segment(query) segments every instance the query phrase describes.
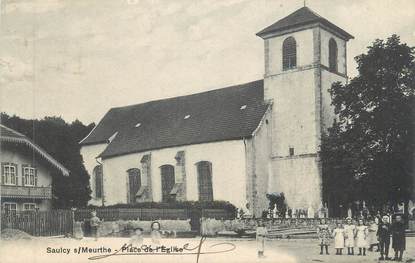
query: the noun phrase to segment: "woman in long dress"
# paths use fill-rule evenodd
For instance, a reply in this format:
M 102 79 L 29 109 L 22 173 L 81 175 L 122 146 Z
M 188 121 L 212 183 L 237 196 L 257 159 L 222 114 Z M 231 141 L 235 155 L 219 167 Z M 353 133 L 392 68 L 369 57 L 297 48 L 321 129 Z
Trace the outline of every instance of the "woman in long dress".
M 342 251 L 345 245 L 345 231 L 343 227 L 341 222 L 337 222 L 337 227 L 333 230 L 334 246 L 336 250 L 336 255 L 342 255 Z
M 366 249 L 368 246 L 368 227 L 364 225 L 364 223 L 363 219 L 359 219 L 358 221 L 358 225 L 356 228 L 356 235 L 355 233 L 356 241 L 356 247 L 360 248 L 359 249 L 359 254 L 357 255 L 361 255 L 365 256 L 366 254 Z M 363 255 L 362 253 L 363 250 Z
M 352 225 L 352 220 L 349 216 L 347 219 L 346 217 L 346 225 L 344 226 L 345 234 L 345 247 L 347 247 L 348 251 L 348 255 L 354 255 L 354 248 L 355 244 L 354 239 L 355 235 L 356 227 L 353 223 Z

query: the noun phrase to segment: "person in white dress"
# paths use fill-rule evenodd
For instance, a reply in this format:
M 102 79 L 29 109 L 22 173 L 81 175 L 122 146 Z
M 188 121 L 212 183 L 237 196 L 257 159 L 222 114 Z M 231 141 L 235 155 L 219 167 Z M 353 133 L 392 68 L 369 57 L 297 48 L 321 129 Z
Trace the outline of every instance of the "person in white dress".
M 345 231 L 343 227 L 341 221 L 337 222 L 337 226 L 333 231 L 334 245 L 335 250 L 336 248 L 336 255 L 342 255 L 342 251 L 345 245 Z
M 368 246 L 368 228 L 364 223 L 363 219 L 359 219 L 358 221 L 358 225 L 356 228 L 355 236 L 356 240 L 356 247 L 359 248 L 359 254 L 357 255 L 361 255 L 365 256 L 366 254 L 366 249 Z
M 344 226 L 345 234 L 345 247 L 347 247 L 348 251 L 348 255 L 354 255 L 354 248 L 355 244 L 354 239 L 356 228 L 357 227 L 353 224 L 352 223 L 352 218 L 348 217 L 347 219 L 346 217 L 346 225 Z
M 264 257 L 264 253 L 265 239 L 267 232 L 265 225 L 262 220 L 259 220 L 257 225 L 256 232 L 257 249 L 259 258 Z

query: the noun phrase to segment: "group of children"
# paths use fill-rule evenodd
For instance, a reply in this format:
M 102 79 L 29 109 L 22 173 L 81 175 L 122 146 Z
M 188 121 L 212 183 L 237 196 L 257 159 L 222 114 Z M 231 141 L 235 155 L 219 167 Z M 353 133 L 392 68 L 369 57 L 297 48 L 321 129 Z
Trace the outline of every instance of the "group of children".
M 358 256 L 365 256 L 367 248 L 371 252 L 376 245 L 381 255 L 380 260 L 391 260 L 388 256 L 389 252 L 390 238 L 392 234 L 392 246 L 395 251 L 395 256 L 393 260 L 402 261 L 403 252 L 405 249 L 405 227 L 401 215 L 396 215 L 395 222 L 390 225 L 388 216 L 383 216 L 382 221 L 378 223 L 372 218 L 367 226 L 365 224 L 363 219 L 358 219 L 358 224 L 354 225 L 350 217 L 346 218 L 346 223 L 344 227 L 341 221 L 337 222 L 337 226 L 332 232 L 330 229 L 325 218 L 321 219 L 320 225 L 318 227 L 317 231 L 319 238 L 320 254 L 323 254 L 323 250 L 325 249 L 326 254 L 329 254 L 328 247 L 330 243 L 330 238 L 334 238 L 334 247 L 336 250 L 336 255 L 343 255 L 343 249 L 347 248 L 347 255 L 354 255 L 354 248 L 358 248 Z

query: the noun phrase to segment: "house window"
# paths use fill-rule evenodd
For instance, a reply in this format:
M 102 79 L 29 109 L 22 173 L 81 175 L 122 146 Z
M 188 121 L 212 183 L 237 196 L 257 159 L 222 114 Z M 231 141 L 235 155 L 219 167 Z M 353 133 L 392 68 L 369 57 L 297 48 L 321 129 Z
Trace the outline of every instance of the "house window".
M 36 209 L 36 204 L 34 203 L 24 203 L 23 206 L 23 210 L 26 211 L 35 211 Z
M 295 148 L 291 147 L 289 149 L 289 154 L 290 156 L 294 156 L 295 152 L 294 153 L 294 149 Z
M 132 168 L 128 170 L 127 169 L 128 177 L 128 187 L 129 199 L 129 203 L 135 203 L 136 201 L 136 195 L 141 186 L 141 173 L 139 169 L 137 168 Z
M 36 168 L 29 166 L 23 166 L 23 184 L 26 186 L 36 186 L 37 184 L 37 173 Z
M 102 165 L 98 165 L 94 168 L 93 173 L 93 174 L 95 181 L 95 198 L 102 198 L 102 190 L 103 186 L 102 179 L 103 175 L 102 174 Z
M 172 201 L 171 198 L 170 194 L 172 189 L 175 184 L 174 166 L 170 165 L 164 165 L 160 167 L 161 175 L 162 196 L 162 202 L 167 202 Z
M 284 40 L 283 45 L 282 55 L 283 59 L 283 70 L 286 70 L 291 69 L 296 67 L 297 63 L 296 54 L 297 56 L 296 49 L 296 41 L 293 37 L 289 37 Z
M 15 203 L 5 202 L 3 205 L 3 210 L 6 212 L 16 212 L 17 210 L 17 203 Z
M 338 68 L 338 50 L 336 41 L 332 38 L 329 41 L 329 67 L 330 71 L 332 71 L 337 72 Z
M 2 183 L 5 185 L 17 185 L 17 165 L 9 163 L 3 163 L 2 166 Z
M 198 183 L 199 197 L 199 201 L 213 201 L 213 197 L 212 178 L 212 166 L 211 162 L 206 161 L 202 161 L 198 163 L 197 162 Z

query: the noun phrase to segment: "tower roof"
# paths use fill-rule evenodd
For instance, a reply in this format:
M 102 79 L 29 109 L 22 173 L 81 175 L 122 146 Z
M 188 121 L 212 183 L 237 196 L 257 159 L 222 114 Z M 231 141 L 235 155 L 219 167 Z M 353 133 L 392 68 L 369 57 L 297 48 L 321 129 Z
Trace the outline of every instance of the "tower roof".
M 354 37 L 339 27 L 335 25 L 326 19 L 322 17 L 307 7 L 302 7 L 289 15 L 281 19 L 257 33 L 257 35 L 265 39 L 267 35 L 291 29 L 302 26 L 313 24 L 320 24 L 327 27 L 339 35 L 346 40 L 353 39 Z

